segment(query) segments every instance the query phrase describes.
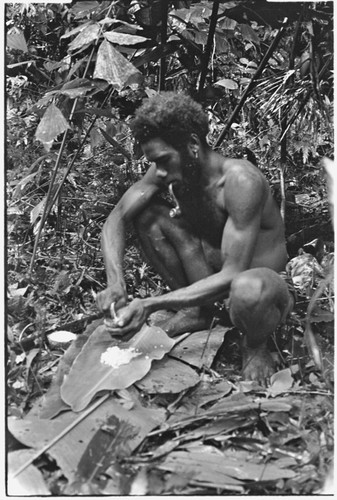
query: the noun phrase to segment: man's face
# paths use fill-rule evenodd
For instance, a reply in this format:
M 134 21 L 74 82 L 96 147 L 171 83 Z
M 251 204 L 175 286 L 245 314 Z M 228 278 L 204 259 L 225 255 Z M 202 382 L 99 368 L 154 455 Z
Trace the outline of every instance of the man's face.
M 160 179 L 167 185 L 171 183 L 181 183 L 185 179 L 186 181 L 186 169 L 187 163 L 191 163 L 192 158 L 190 158 L 186 147 L 186 151 L 182 153 L 160 138 L 153 138 L 142 145 L 142 150 L 148 161 L 156 164 L 156 176 Z

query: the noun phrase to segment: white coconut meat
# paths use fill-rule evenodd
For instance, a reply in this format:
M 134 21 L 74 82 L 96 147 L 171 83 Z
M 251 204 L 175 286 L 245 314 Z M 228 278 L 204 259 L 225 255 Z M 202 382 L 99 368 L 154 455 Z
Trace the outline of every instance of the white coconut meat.
M 124 349 L 120 349 L 117 345 L 112 347 L 110 347 L 102 354 L 100 359 L 101 363 L 107 364 L 113 368 L 118 368 L 122 365 L 128 364 L 132 359 L 142 354 L 133 347 L 128 348 Z

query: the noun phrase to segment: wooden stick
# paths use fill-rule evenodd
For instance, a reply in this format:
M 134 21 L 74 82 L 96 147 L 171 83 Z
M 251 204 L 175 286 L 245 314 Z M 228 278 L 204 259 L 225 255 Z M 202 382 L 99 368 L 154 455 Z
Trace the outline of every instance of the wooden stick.
M 105 401 L 107 400 L 110 395 L 110 391 L 109 393 L 103 396 L 98 400 L 90 407 L 85 411 L 79 415 L 79 417 L 70 424 L 58 435 L 48 443 L 20 467 L 13 474 L 9 474 L 9 478 L 14 478 L 20 474 L 39 457 L 55 444 L 69 432 L 93 411 Z

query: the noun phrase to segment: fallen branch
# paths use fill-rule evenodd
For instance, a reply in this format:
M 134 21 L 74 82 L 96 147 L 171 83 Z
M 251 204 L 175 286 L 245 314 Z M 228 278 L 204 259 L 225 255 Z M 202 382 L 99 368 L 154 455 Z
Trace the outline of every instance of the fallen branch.
M 14 478 L 20 474 L 28 467 L 38 458 L 49 449 L 54 445 L 62 438 L 75 427 L 94 410 L 110 397 L 110 392 L 103 396 L 90 407 L 86 410 L 74 421 L 67 427 L 57 436 L 48 443 L 28 460 L 18 469 L 13 473 L 9 475 L 9 478 Z

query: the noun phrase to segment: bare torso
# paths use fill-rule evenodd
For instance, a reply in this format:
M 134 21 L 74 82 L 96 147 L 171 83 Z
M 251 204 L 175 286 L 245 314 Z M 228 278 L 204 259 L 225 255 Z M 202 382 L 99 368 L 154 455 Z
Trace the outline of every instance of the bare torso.
M 239 171 L 244 171 L 263 180 L 265 193 L 262 210 L 260 229 L 252 261 L 250 267 L 268 267 L 277 271 L 283 270 L 287 260 L 284 233 L 284 228 L 279 210 L 273 198 L 268 184 L 262 173 L 247 160 L 225 159 L 216 153 L 212 153 L 213 157 L 211 168 L 199 179 L 185 187 L 175 186 L 175 194 L 181 208 L 182 215 L 188 222 L 194 234 L 202 240 L 206 256 L 215 270 L 219 270 L 223 264 L 221 251 L 223 231 L 229 215 L 226 205 L 226 199 L 224 194 L 226 182 L 229 173 L 235 169 Z M 240 191 L 234 195 L 240 198 Z

